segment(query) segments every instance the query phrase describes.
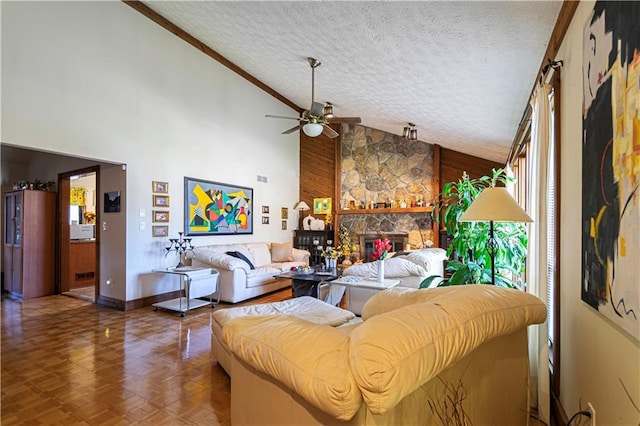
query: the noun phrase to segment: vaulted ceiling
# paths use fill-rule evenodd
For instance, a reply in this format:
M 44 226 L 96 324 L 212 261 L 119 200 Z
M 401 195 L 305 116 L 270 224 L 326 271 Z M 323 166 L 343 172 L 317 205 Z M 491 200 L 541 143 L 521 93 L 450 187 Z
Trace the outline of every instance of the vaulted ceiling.
M 363 125 L 399 135 L 408 121 L 416 124 L 420 140 L 499 162 L 505 161 L 539 70 L 562 3 L 558 1 L 431 1 L 427 2 L 329 1 L 258 2 L 244 1 L 143 1 L 144 4 L 300 108 L 307 109 L 311 103 L 311 70 L 306 57 L 315 57 L 323 63 L 315 72 L 315 101 L 333 103 L 336 116 L 359 116 Z M 283 131 L 296 123 L 283 121 Z M 247 120 L 269 120 L 262 115 Z M 292 117 L 299 114 L 292 108 Z

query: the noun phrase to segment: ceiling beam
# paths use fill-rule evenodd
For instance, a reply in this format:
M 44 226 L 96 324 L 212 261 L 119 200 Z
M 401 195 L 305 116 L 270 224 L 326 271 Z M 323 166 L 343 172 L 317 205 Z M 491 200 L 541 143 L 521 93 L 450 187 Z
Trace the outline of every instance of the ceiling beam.
M 299 106 L 250 74 L 211 48 L 159 14 L 138 0 L 122 0 L 124 3 L 140 13 L 194 47 L 264 91 L 275 98 L 299 113 L 302 113 L 304 109 Z

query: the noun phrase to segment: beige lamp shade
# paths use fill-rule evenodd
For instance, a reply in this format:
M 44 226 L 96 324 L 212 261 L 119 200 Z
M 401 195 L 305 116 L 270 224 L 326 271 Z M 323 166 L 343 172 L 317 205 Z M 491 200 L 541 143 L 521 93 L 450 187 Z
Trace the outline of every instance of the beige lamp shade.
M 299 201 L 294 208 L 296 210 L 302 210 L 302 211 L 306 210 L 310 210 L 310 207 L 303 201 Z
M 466 211 L 461 216 L 459 220 L 463 222 L 475 222 L 473 221 L 486 222 L 490 221 L 497 222 L 533 222 L 532 218 L 522 209 L 508 191 L 502 187 L 490 187 L 483 190 Z

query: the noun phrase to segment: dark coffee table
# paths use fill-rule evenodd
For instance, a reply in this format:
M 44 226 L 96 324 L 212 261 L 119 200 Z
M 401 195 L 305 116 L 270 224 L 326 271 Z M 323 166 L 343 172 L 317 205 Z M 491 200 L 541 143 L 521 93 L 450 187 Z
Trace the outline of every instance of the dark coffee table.
M 326 282 L 334 280 L 338 278 L 340 272 L 337 268 L 321 271 L 318 266 L 315 273 L 309 274 L 302 274 L 294 272 L 288 272 L 275 275 L 273 277 L 291 279 L 292 281 L 292 297 L 310 296 L 318 298 L 319 289 L 321 282 Z

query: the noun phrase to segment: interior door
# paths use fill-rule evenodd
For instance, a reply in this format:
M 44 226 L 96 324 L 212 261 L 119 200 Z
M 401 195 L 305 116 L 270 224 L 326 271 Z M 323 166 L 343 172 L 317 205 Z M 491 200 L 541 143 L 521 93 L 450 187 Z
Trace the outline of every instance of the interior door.
M 59 263 L 58 274 L 59 292 L 66 292 L 70 290 L 69 272 L 70 246 L 70 220 L 69 216 L 70 194 L 70 176 L 59 178 L 58 199 L 59 210 L 58 221 L 59 239 L 58 243 Z

